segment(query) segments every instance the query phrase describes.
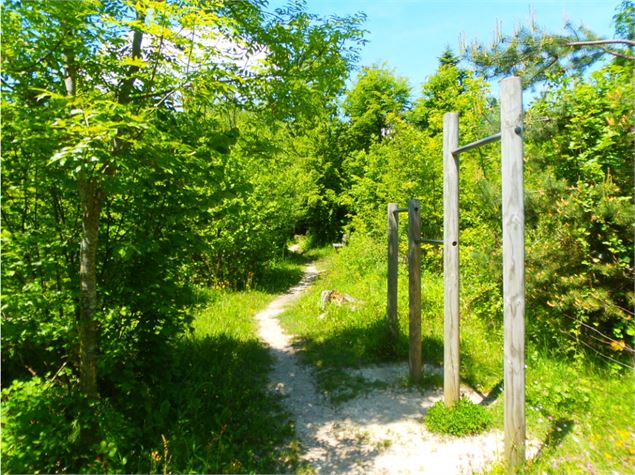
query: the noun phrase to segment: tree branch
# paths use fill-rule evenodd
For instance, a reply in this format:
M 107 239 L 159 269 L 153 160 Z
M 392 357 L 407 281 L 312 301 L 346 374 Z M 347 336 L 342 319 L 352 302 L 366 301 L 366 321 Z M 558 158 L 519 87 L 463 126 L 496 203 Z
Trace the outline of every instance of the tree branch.
M 635 56 L 630 56 L 619 52 L 613 51 L 603 47 L 601 47 L 602 51 L 606 52 L 608 54 L 621 58 L 629 60 L 635 61 Z
M 630 46 L 635 46 L 635 41 L 626 39 L 608 39 L 604 40 L 597 40 L 581 41 L 571 42 L 567 43 L 567 46 L 590 46 L 594 45 L 615 44 L 624 44 Z
M 617 51 L 611 50 L 602 46 L 606 44 L 624 44 L 628 46 L 635 46 L 635 41 L 623 39 L 611 39 L 607 40 L 600 40 L 584 41 L 570 42 L 565 44 L 570 47 L 585 46 L 596 46 L 603 51 L 608 54 L 621 58 L 629 60 L 635 61 L 635 56 L 631 56 Z
M 139 70 L 139 66 L 129 66 L 128 75 L 123 82 L 119 92 L 118 101 L 121 104 L 126 104 L 130 101 L 130 97 L 135 79 L 136 79 L 135 75 Z M 134 32 L 132 42 L 131 58 L 136 59 L 141 57 L 141 49 L 144 31 L 138 27 Z M 137 11 L 136 20 L 142 23 L 145 21 L 145 14 Z

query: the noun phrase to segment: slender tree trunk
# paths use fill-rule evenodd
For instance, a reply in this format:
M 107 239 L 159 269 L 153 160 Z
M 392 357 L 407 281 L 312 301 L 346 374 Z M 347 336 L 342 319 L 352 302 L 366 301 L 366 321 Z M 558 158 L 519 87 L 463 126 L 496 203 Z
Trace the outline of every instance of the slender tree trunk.
M 97 308 L 97 294 L 96 283 L 97 279 L 96 264 L 100 213 L 105 200 L 105 194 L 100 177 L 79 176 L 79 189 L 82 213 L 82 233 L 80 247 L 80 293 L 79 318 L 80 362 L 80 387 L 90 400 L 97 399 L 99 395 L 97 385 L 98 330 L 95 315 Z M 73 52 L 69 49 L 64 51 L 65 60 L 64 80 L 67 96 L 74 97 L 77 93 L 77 69 Z M 129 103 L 138 67 L 131 65 L 127 77 L 123 80 L 117 99 L 122 104 Z M 135 30 L 132 41 L 132 58 L 140 58 L 143 35 L 143 31 Z M 121 145 L 118 139 L 114 139 L 113 156 L 121 151 Z M 114 165 L 110 164 L 105 167 L 107 176 L 115 173 Z M 137 19 L 142 21 L 146 18 L 141 12 L 137 12 Z
M 96 261 L 99 217 L 103 200 L 103 194 L 99 185 L 93 180 L 89 179 L 82 173 L 79 179 L 79 190 L 82 215 L 82 232 L 80 246 L 80 292 L 78 321 L 79 333 L 79 381 L 81 390 L 91 400 L 98 399 L 97 376 L 97 323 L 95 319 L 95 312 L 97 308 L 96 277 Z M 64 82 L 67 96 L 71 98 L 75 97 L 77 93 L 77 70 L 74 53 L 71 48 L 67 47 L 64 50 Z M 92 430 L 82 429 L 82 437 L 85 441 L 90 442 Z M 65 29 L 66 34 L 70 33 Z
M 81 177 L 79 183 L 80 198 L 82 211 L 82 237 L 80 245 L 80 303 L 79 326 L 80 352 L 80 385 L 82 390 L 91 400 L 98 397 L 96 364 L 97 360 L 97 323 L 95 319 L 95 313 L 97 309 L 96 273 L 97 244 L 98 240 L 99 218 L 104 199 L 104 194 L 100 184 L 92 180 Z

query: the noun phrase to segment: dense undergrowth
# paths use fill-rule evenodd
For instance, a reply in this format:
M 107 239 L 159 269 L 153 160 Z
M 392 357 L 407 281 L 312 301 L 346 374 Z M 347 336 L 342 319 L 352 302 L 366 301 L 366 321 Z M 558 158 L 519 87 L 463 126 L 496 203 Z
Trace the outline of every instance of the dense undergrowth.
M 527 342 L 526 359 L 526 396 L 529 445 L 539 452 L 527 464 L 525 472 L 529 474 L 554 473 L 630 473 L 635 461 L 635 415 L 632 410 L 635 400 L 635 387 L 632 370 L 620 369 L 591 353 L 570 357 L 561 349 L 548 347 L 543 340 L 530 337 Z M 365 383 L 347 375 L 345 368 L 392 361 L 407 361 L 408 302 L 406 265 L 400 265 L 399 310 L 400 335 L 396 346 L 390 345 L 385 319 L 386 270 L 384 245 L 361 235 L 354 235 L 349 246 L 327 257 L 322 263 L 324 270 L 316 284 L 281 319 L 286 328 L 297 335 L 303 358 L 315 367 L 321 389 L 335 402 L 353 397 L 370 388 Z M 503 349 L 502 322 L 493 319 L 485 322 L 473 312 L 469 297 L 474 290 L 466 282 L 462 302 L 461 353 L 461 380 L 485 396 L 486 407 L 498 430 L 503 427 Z M 438 249 L 429 248 L 428 253 L 428 269 L 422 275 L 422 348 L 424 363 L 443 365 L 443 291 Z M 347 293 L 360 301 L 342 305 L 332 304 L 320 309 L 320 292 L 327 289 Z M 432 384 L 442 385 L 442 379 L 431 374 L 424 374 L 422 388 Z M 528 309 L 529 326 L 540 323 L 532 321 L 532 310 Z M 502 470 L 502 466 L 492 468 L 493 474 Z
M 262 277 L 264 284 L 252 290 L 202 289 L 197 294 L 198 303 L 191 308 L 193 320 L 189 332 L 166 345 L 152 348 L 149 353 L 153 359 L 140 362 L 123 355 L 115 361 L 117 370 L 111 374 L 100 400 L 90 403 L 79 393 L 70 372 L 63 369 L 56 374 L 16 381 L 3 391 L 2 473 L 70 472 L 75 473 L 269 473 L 293 469 L 297 454 L 293 441 L 293 430 L 280 402 L 266 390 L 271 354 L 256 336 L 253 315 L 279 293 L 298 281 L 302 274 L 301 259 L 292 259 L 273 265 L 268 274 Z M 99 418 L 98 430 L 90 436 L 91 444 L 86 446 L 80 436 L 81 430 L 96 427 L 92 422 L 95 417 Z

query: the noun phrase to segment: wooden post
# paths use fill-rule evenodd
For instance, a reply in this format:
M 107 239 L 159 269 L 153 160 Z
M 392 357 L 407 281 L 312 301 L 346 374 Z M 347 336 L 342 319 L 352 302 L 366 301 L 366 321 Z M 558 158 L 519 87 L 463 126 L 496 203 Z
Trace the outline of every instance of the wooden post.
M 524 256 L 524 203 L 522 117 L 522 91 L 520 78 L 510 77 L 500 81 L 502 178 L 503 275 L 504 325 L 504 398 L 505 462 L 510 473 L 516 473 L 525 463 L 525 368 L 524 343 L 525 339 Z
M 387 289 L 387 321 L 392 345 L 397 345 L 398 331 L 398 250 L 399 245 L 398 234 L 398 205 L 394 203 L 389 203 L 387 210 L 388 232 L 388 243 L 387 258 L 388 266 Z
M 459 120 L 458 113 L 453 112 L 444 114 L 443 155 L 443 187 L 444 209 L 443 235 L 444 241 L 443 256 L 444 280 L 444 399 L 446 406 L 451 407 L 457 402 L 460 396 L 460 381 L 459 372 L 460 368 L 459 351 L 460 340 L 459 287 L 459 157 L 453 155 L 452 151 L 458 147 L 459 139 Z
M 409 200 L 408 205 L 408 256 L 409 278 L 409 359 L 410 377 L 415 384 L 420 382 L 422 365 L 421 350 L 421 278 L 420 274 L 421 258 L 420 217 L 420 204 L 418 200 Z

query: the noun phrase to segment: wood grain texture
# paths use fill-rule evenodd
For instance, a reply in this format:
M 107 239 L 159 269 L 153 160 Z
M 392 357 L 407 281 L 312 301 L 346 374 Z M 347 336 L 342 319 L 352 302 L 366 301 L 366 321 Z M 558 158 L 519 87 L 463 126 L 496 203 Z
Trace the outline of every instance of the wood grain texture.
M 511 77 L 500 81 L 501 126 L 503 262 L 504 336 L 505 458 L 509 473 L 515 473 L 524 464 L 526 427 L 525 418 L 525 322 L 524 229 L 524 193 L 523 170 L 522 108 L 522 91 L 520 78 Z
M 417 384 L 420 380 L 422 366 L 421 347 L 421 275 L 420 271 L 421 265 L 420 218 L 420 204 L 418 200 L 409 200 L 408 205 L 408 259 L 409 281 L 409 360 L 410 376 L 413 382 Z
M 444 118 L 443 149 L 443 199 L 444 209 L 443 232 L 444 250 L 443 255 L 444 283 L 444 399 L 446 406 L 450 407 L 454 405 L 460 396 L 459 360 L 460 328 L 459 301 L 460 297 L 459 280 L 459 163 L 458 153 L 455 157 L 453 151 L 458 147 L 459 139 L 459 118 L 458 113 L 445 113 Z
M 398 336 L 398 249 L 399 245 L 398 226 L 398 205 L 394 203 L 389 203 L 387 209 L 388 236 L 387 263 L 388 276 L 387 279 L 387 322 L 392 345 L 396 345 Z

